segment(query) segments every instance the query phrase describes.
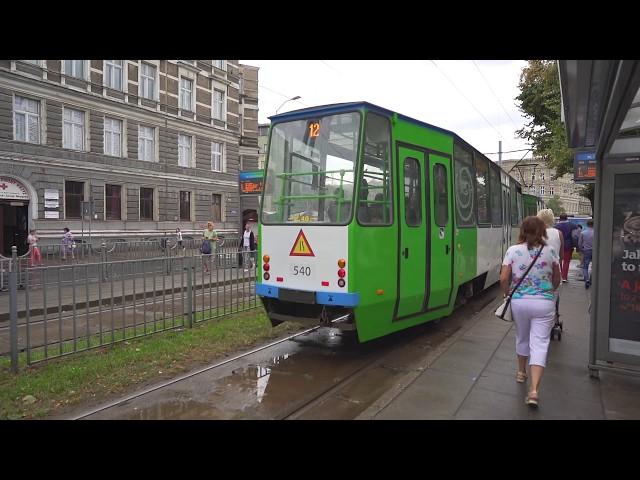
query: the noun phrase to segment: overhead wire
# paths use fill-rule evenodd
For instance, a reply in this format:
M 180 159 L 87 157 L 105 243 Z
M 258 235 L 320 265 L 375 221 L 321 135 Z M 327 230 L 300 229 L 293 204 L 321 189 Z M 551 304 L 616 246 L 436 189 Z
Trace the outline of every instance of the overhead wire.
M 496 99 L 503 110 L 510 120 L 512 124 L 516 130 L 518 128 L 516 124 L 502 103 L 500 99 L 491 87 L 488 81 L 480 69 L 475 60 L 471 60 L 483 79 L 485 83 L 493 95 Z
M 475 105 L 457 86 L 441 68 L 433 60 L 429 60 L 447 80 L 458 92 L 474 109 L 497 134 L 501 139 L 504 136 L 498 130 L 482 113 Z

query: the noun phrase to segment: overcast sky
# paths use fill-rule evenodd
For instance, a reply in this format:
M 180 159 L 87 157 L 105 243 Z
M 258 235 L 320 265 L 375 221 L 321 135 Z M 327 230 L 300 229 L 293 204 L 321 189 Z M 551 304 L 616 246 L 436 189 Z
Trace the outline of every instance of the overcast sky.
M 526 62 L 521 60 L 475 61 L 420 60 L 384 61 L 308 60 L 241 60 L 241 63 L 259 67 L 259 123 L 268 123 L 268 119 L 286 99 L 298 95 L 302 99 L 289 102 L 280 109 L 279 113 L 317 105 L 355 101 L 366 101 L 455 132 L 483 153 L 498 152 L 498 141 L 502 139 L 502 151 L 529 148 L 523 139 L 516 138 L 515 130 L 522 127 L 525 121 L 518 109 L 514 99 L 519 94 L 518 85 L 520 73 Z M 503 153 L 503 159 L 521 158 L 526 152 Z M 487 156 L 497 162 L 498 154 Z

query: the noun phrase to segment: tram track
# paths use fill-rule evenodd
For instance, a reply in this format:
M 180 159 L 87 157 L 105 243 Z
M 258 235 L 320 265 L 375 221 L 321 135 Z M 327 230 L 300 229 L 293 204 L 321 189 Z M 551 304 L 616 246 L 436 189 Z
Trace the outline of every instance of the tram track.
M 150 393 L 203 373 L 223 366 L 251 355 L 288 341 L 300 336 L 308 334 L 321 328 L 319 325 L 302 331 L 248 351 L 225 360 L 196 370 L 153 386 L 128 396 L 90 410 L 84 412 L 79 415 L 69 418 L 72 420 L 80 420 L 105 410 L 131 401 Z
M 302 341 L 302 337 L 318 330 L 320 326 L 314 327 L 149 388 L 78 415 L 73 419 L 98 418 L 175 418 L 176 412 L 164 407 L 168 403 L 181 404 L 181 414 L 186 418 L 264 418 L 288 420 L 311 418 L 354 418 L 403 376 L 421 370 L 426 355 L 438 356 L 444 352 L 443 347 L 473 324 L 475 315 L 495 299 L 495 289 L 470 301 L 441 322 L 431 322 L 365 344 L 339 345 L 324 345 L 317 333 Z M 260 404 L 250 400 L 232 397 L 239 393 L 230 387 L 237 373 L 241 374 L 253 366 L 272 371 L 277 376 L 270 379 L 270 405 Z M 267 359 L 284 351 L 291 352 L 280 365 Z M 219 372 L 203 376 L 201 380 L 192 380 L 179 387 L 170 388 L 177 383 L 219 369 Z M 208 391 L 215 384 L 213 400 L 201 397 L 201 387 Z M 297 346 L 290 349 L 276 346 L 288 341 L 296 342 Z M 354 396 L 354 391 L 362 392 L 376 390 L 365 398 Z M 258 352 L 263 352 L 253 359 L 263 357 L 257 363 L 244 359 Z M 318 361 L 318 348 L 328 353 Z M 384 385 L 370 385 L 371 379 L 380 380 Z M 235 405 L 245 402 L 250 406 L 240 408 Z M 341 401 L 346 407 L 333 410 Z M 145 399 L 140 398 L 152 392 L 157 392 Z M 333 361 L 323 365 L 322 358 Z M 306 382 L 299 377 L 308 377 L 312 379 Z M 246 396 L 248 391 L 244 388 L 240 392 Z M 287 365 L 293 358 L 295 363 Z M 231 374 L 224 372 L 232 368 Z M 238 366 L 228 364 L 237 362 Z

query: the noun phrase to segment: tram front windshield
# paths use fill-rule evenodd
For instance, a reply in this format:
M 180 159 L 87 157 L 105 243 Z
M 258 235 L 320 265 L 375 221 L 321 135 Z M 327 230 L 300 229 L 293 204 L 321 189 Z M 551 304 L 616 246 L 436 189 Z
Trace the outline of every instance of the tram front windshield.
M 293 223 L 346 225 L 351 218 L 353 203 L 355 170 L 359 139 L 360 113 L 351 112 L 280 123 L 273 126 L 269 148 L 262 209 L 262 224 L 286 224 Z

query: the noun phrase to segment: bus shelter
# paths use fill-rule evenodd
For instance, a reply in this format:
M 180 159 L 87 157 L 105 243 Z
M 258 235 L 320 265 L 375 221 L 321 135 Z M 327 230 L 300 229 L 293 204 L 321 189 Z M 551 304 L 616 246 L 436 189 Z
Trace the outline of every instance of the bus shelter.
M 595 183 L 593 279 L 591 290 L 589 368 L 592 376 L 597 376 L 598 370 L 612 370 L 640 375 L 640 60 L 560 60 L 558 64 L 560 75 L 563 117 L 570 147 L 577 149 L 574 168 L 577 181 L 588 181 Z

